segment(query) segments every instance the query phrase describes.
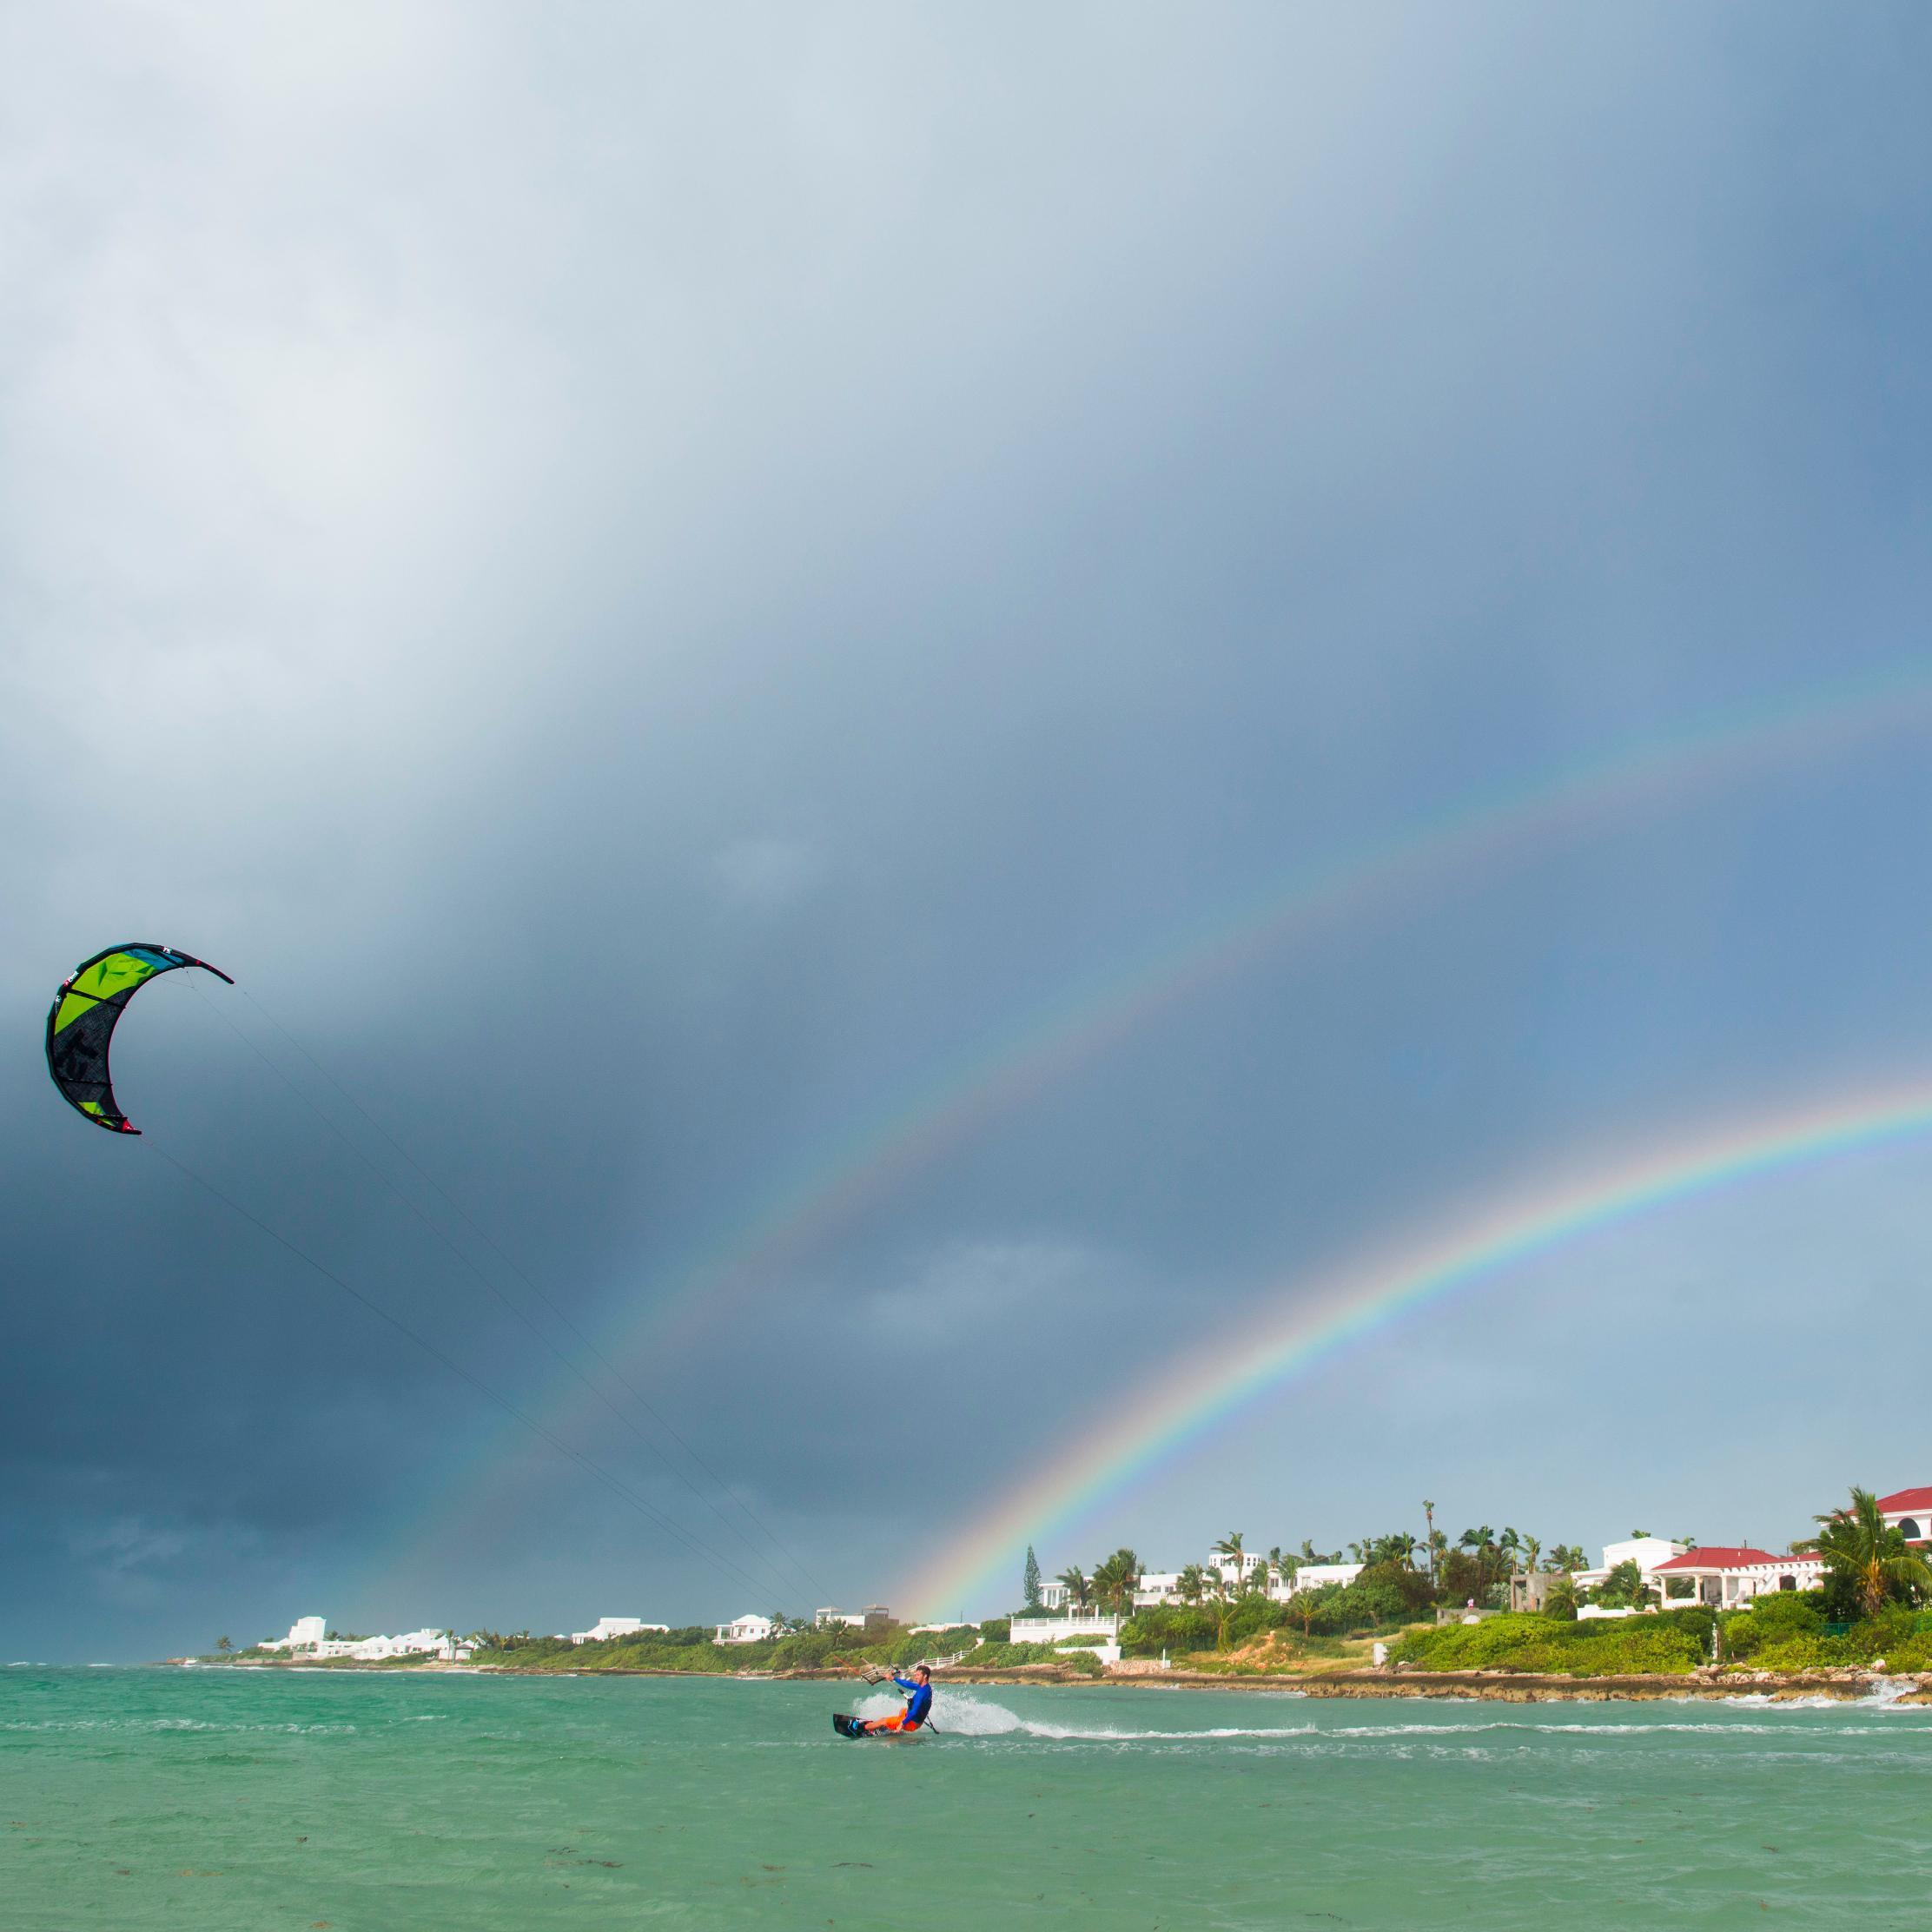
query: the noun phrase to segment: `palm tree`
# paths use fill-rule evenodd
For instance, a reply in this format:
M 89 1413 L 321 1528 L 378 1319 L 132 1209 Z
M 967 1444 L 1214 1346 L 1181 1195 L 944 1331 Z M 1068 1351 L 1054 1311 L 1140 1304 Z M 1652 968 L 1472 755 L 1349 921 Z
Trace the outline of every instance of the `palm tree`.
M 1545 1597 L 1544 1614 L 1574 1619 L 1578 1604 L 1577 1588 L 1571 1577 L 1563 1574 L 1551 1585 Z
M 1533 1537 L 1526 1537 L 1522 1539 L 1521 1546 L 1525 1556 L 1527 1573 L 1533 1575 L 1538 1572 L 1543 1552 L 1540 1540 Z
M 1819 1535 L 1803 1540 L 1793 1548 L 1823 1556 L 1833 1577 L 1854 1596 L 1863 1617 L 1875 1618 L 1893 1596 L 1932 1595 L 1932 1565 L 1908 1545 L 1901 1529 L 1885 1525 L 1874 1493 L 1855 1486 L 1850 1490 L 1850 1507 L 1818 1516 Z
M 1141 1566 L 1135 1552 L 1123 1546 L 1097 1566 L 1091 1580 L 1093 1590 L 1102 1603 L 1110 1604 L 1115 1614 L 1125 1614 L 1132 1609 L 1131 1598 L 1140 1578 Z
M 232 1649 L 231 1638 L 226 1635 L 222 1635 L 217 1638 L 215 1648 L 218 1652 L 227 1652 Z
M 1554 1570 L 1571 1574 L 1587 1566 L 1584 1552 L 1581 1546 L 1558 1543 L 1551 1550 L 1551 1562 Z
M 1433 1518 L 1434 1502 L 1431 1499 L 1424 1499 L 1423 1505 L 1425 1510 L 1426 1528 L 1426 1543 L 1429 1557 L 1429 1569 L 1432 1582 L 1434 1577 L 1437 1545 Z
M 1291 1586 L 1300 1565 L 1301 1558 L 1276 1545 L 1268 1552 L 1268 1563 L 1271 1572 L 1278 1583 L 1285 1586 Z
M 1069 1605 L 1078 1612 L 1086 1610 L 1092 1603 L 1093 1589 L 1092 1580 L 1075 1565 L 1060 1573 L 1056 1579 L 1067 1591 Z
M 1199 1564 L 1189 1564 L 1178 1574 L 1177 1590 L 1184 1604 L 1198 1607 L 1206 1593 L 1208 1585 L 1207 1573 Z
M 1242 1558 L 1244 1539 L 1243 1533 L 1237 1531 L 1230 1532 L 1212 1546 L 1211 1554 L 1224 1560 L 1221 1566 L 1225 1574 L 1226 1563 L 1231 1561 L 1234 1567 L 1236 1583 L 1240 1581 L 1243 1573 Z

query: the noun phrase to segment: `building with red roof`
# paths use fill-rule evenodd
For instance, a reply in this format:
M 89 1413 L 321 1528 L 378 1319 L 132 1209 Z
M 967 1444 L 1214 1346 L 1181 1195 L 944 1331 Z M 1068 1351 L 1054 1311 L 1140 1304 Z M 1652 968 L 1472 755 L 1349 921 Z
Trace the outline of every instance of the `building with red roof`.
M 1921 1545 L 1932 1545 L 1932 1485 L 1902 1490 L 1878 1499 L 1878 1508 L 1882 1519 L 1887 1525 L 1902 1530 L 1908 1542 Z
M 1825 1565 L 1817 1555 L 1777 1554 L 1749 1546 L 1706 1546 L 1691 1549 L 1658 1565 L 1651 1575 L 1662 1585 L 1665 1606 L 1693 1601 L 1721 1608 L 1737 1607 L 1760 1595 L 1814 1589 L 1823 1585 Z

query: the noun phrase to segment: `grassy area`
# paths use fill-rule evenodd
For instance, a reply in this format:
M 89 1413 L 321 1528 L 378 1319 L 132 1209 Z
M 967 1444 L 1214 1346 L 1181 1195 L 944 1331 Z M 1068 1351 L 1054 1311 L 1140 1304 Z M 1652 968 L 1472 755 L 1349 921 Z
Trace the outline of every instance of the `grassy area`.
M 1566 1621 L 1534 1614 L 1504 1613 L 1474 1624 L 1412 1628 L 1392 1648 L 1392 1660 L 1431 1671 L 1499 1671 L 1568 1676 L 1686 1674 L 1710 1659 L 1712 1614 L 1709 1610 L 1690 1609 L 1621 1620 Z
M 1789 1593 L 1760 1599 L 1751 1609 L 1717 1615 L 1709 1608 L 1693 1607 L 1618 1621 L 1569 1622 L 1528 1613 L 1499 1615 L 1479 1623 L 1411 1630 L 1391 1651 L 1393 1660 L 1431 1671 L 1499 1671 L 1570 1676 L 1682 1674 L 1712 1661 L 1714 1625 L 1719 1660 L 1727 1666 L 1796 1673 L 1825 1669 L 1870 1669 L 1882 1658 L 1887 1670 L 1903 1673 L 1932 1669 L 1932 1611 L 1898 1607 L 1846 1628 L 1829 1626 L 1817 1593 Z

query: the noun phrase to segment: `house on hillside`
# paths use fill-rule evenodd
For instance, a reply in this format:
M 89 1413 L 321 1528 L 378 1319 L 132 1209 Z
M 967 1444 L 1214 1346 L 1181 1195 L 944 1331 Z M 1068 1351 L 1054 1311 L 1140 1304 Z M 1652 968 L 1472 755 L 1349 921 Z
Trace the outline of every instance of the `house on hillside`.
M 1908 1542 L 1924 1547 L 1932 1544 L 1932 1485 L 1898 1491 L 1878 1499 L 1879 1512 L 1886 1525 L 1901 1529 Z
M 1365 1566 L 1360 1563 L 1340 1564 L 1303 1564 L 1292 1576 L 1281 1577 L 1271 1583 L 1267 1593 L 1271 1599 L 1283 1603 L 1300 1592 L 1335 1585 L 1346 1585 L 1353 1584 L 1360 1575 Z
M 1600 1586 L 1614 1569 L 1627 1562 L 1634 1562 L 1647 1583 L 1661 1565 L 1684 1553 L 1690 1546 L 1684 1542 L 1653 1537 L 1640 1537 L 1604 1545 L 1602 1566 L 1576 1572 L 1573 1578 L 1578 1591 Z
M 1283 1603 L 1298 1592 L 1329 1585 L 1353 1583 L 1364 1566 L 1360 1564 L 1304 1565 L 1291 1576 L 1280 1577 L 1268 1569 L 1266 1557 L 1245 1551 L 1239 1559 L 1211 1556 L 1200 1565 L 1211 1591 L 1217 1578 L 1230 1595 L 1263 1588 L 1269 1599 Z M 1135 1608 L 1181 1605 L 1181 1572 L 1148 1571 L 1142 1572 L 1134 1596 Z M 1042 1608 L 1058 1611 L 1066 1608 L 1067 1591 L 1058 1585 L 1042 1590 Z
M 669 1626 L 660 1624 L 646 1623 L 633 1617 L 601 1617 L 591 1630 L 571 1634 L 571 1642 L 576 1645 L 606 1641 L 623 1637 L 648 1633 L 667 1633 Z
M 281 1639 L 264 1641 L 256 1647 L 265 1651 L 285 1650 L 293 1652 L 311 1651 L 327 1640 L 327 1619 L 320 1615 L 296 1618 L 287 1636 Z
M 751 1612 L 731 1622 L 716 1626 L 713 1643 L 719 1645 L 753 1644 L 768 1640 L 775 1635 L 776 1626 L 770 1618 Z
M 1759 1596 L 1816 1589 L 1822 1585 L 1826 1569 L 1823 1559 L 1814 1555 L 1777 1554 L 1746 1546 L 1699 1546 L 1660 1565 L 1652 1575 L 1663 1590 L 1664 1609 L 1695 1602 L 1719 1608 L 1736 1608 Z

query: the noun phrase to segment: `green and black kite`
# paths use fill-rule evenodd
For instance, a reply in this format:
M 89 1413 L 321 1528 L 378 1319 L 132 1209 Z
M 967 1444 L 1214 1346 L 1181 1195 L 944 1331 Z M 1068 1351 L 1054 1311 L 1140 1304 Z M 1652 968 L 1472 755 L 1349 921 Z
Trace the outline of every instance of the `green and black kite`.
M 204 962 L 167 946 L 129 943 L 107 949 L 83 963 L 62 985 L 51 1008 L 47 1023 L 46 1050 L 50 1075 L 65 1099 L 82 1114 L 109 1131 L 138 1135 L 118 1108 L 112 1089 L 108 1055 L 112 1035 L 135 991 L 156 976 L 182 968 L 199 968 L 233 985 L 230 976 Z

